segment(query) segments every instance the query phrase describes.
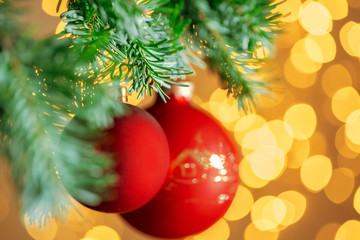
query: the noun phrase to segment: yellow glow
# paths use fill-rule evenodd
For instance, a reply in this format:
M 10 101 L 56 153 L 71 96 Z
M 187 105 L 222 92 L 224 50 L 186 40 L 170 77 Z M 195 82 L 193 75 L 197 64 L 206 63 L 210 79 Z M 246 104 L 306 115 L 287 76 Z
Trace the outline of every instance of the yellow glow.
M 305 47 L 306 51 L 310 58 L 317 62 L 322 63 L 326 63 L 331 61 L 334 60 L 336 53 L 336 45 L 335 41 L 331 35 L 332 34 L 326 33 L 328 34 L 320 35 L 314 35 L 310 34 L 306 37 L 305 42 Z
M 242 182 L 246 185 L 253 188 L 260 188 L 265 186 L 270 181 L 259 178 L 256 174 L 255 174 L 251 168 L 250 161 L 248 157 L 246 156 L 240 161 L 239 170 L 239 174 Z
M 335 137 L 335 146 L 339 153 L 343 156 L 347 158 L 355 158 L 358 154 L 348 147 L 348 144 L 346 143 L 345 130 L 345 126 L 341 126 L 337 131 Z
M 229 238 L 230 234 L 230 229 L 228 223 L 222 217 L 221 219 L 208 229 L 201 233 L 193 237 L 194 240 L 226 240 Z
M 120 240 L 120 238 L 116 231 L 113 229 L 107 226 L 103 225 L 98 225 L 89 230 L 85 235 L 84 238 L 88 238 L 96 240 Z
M 277 119 L 267 122 L 263 128 L 265 128 L 269 130 L 273 135 L 276 141 L 277 146 L 286 154 L 290 149 L 293 143 L 292 131 L 290 126 L 282 120 Z
M 273 11 L 275 13 L 282 13 L 282 14 L 287 17 L 282 18 L 282 21 L 287 22 L 292 22 L 297 20 L 298 18 L 299 10 L 301 6 L 301 1 L 299 0 L 288 0 L 284 2 L 281 1 L 283 0 L 277 0 L 273 3 L 275 4 L 281 2 L 283 2 L 277 6 Z
M 267 151 L 257 150 L 247 156 L 248 160 L 249 158 L 251 168 L 255 175 L 261 179 L 268 180 L 273 180 L 279 177 L 283 172 L 285 168 L 285 157 L 281 149 L 277 148 L 269 147 Z
M 286 213 L 286 204 L 280 199 L 273 196 L 265 196 L 258 199 L 255 203 L 251 212 L 251 217 L 252 221 L 256 227 L 260 230 L 265 231 L 273 230 L 282 222 L 285 217 Z
M 336 233 L 335 238 L 334 240 L 356 240 L 360 239 L 360 222 L 356 220 L 349 220 L 342 224 Z
M 209 101 L 209 107 L 210 111 L 219 121 L 227 123 L 232 122 L 240 118 L 241 115 L 244 115 L 243 111 L 239 111 L 238 107 L 237 106 L 237 102 L 231 97 L 233 96 L 227 96 L 227 91 L 219 88 L 217 88 L 211 95 Z
M 318 0 L 318 2 L 327 8 L 331 15 L 333 20 L 339 20 L 345 18 L 348 14 L 348 5 L 347 0 Z
M 334 64 L 326 69 L 322 76 L 322 87 L 324 91 L 328 97 L 332 98 L 335 93 L 340 89 L 345 87 L 352 86 L 352 79 L 351 75 L 345 66 L 340 64 Z
M 360 107 L 355 111 L 351 113 L 348 117 L 346 121 L 345 128 L 346 137 L 352 142 L 357 145 L 360 145 Z
M 264 231 L 260 230 L 252 223 L 250 223 L 246 228 L 244 234 L 244 240 L 277 240 L 279 235 L 279 232 L 274 230 L 270 231 Z
M 336 223 L 328 223 L 322 227 L 317 234 L 315 240 L 325 240 L 334 239 L 335 235 L 337 231 L 341 225 L 342 224 Z
M 348 199 L 348 198 L 353 191 L 355 183 L 355 177 L 353 173 L 350 169 L 344 168 L 336 168 L 338 169 L 334 169 L 331 178 L 329 182 L 325 188 L 324 191 L 329 200 L 333 202 L 334 203 L 339 204 L 343 202 Z
M 300 23 L 301 23 L 305 30 L 312 34 L 317 35 L 323 35 L 330 32 L 332 29 L 332 18 L 328 10 L 321 4 L 317 2 L 313 1 L 308 1 L 303 4 L 303 5 L 300 11 L 299 16 Z
M 301 193 L 294 191 L 289 191 L 283 192 L 277 196 L 280 199 L 286 204 L 287 208 L 286 214 L 282 222 L 281 221 L 281 225 L 288 226 L 295 223 L 300 220 L 303 215 L 304 215 L 306 207 L 306 199 Z
M 67 11 L 67 2 L 69 2 L 65 0 L 61 2 L 61 4 L 62 5 L 58 6 L 59 1 L 51 0 L 42 0 L 42 9 L 49 15 L 58 17 L 59 16 L 64 12 Z M 59 9 L 57 8 L 59 7 Z
M 331 177 L 332 173 L 332 165 L 331 161 L 328 157 L 321 155 L 316 155 L 309 157 L 303 164 L 300 171 L 301 180 L 305 186 L 306 187 L 310 190 L 316 192 L 317 192 L 324 188 L 328 183 Z
M 298 71 L 309 74 L 310 73 L 314 73 L 321 69 L 322 65 L 322 63 L 317 62 L 312 59 L 307 53 L 305 45 L 305 39 L 301 39 L 295 43 L 291 50 L 291 53 L 290 58 L 293 65 Z
M 235 196 L 228 210 L 224 216 L 225 219 L 231 221 L 235 221 L 244 218 L 251 210 L 254 203 L 254 200 L 252 195 L 250 191 L 245 187 L 241 185 L 239 185 Z
M 355 111 L 355 110 L 360 109 L 360 97 L 357 91 L 352 87 L 346 87 L 337 91 L 334 95 L 332 99 L 331 106 L 333 112 L 336 118 L 342 122 L 346 122 L 347 119 L 350 114 Z
M 358 187 L 354 195 L 353 205 L 355 210 L 356 210 L 356 212 L 360 214 L 360 187 Z
M 268 128 L 264 127 L 261 128 L 252 130 L 247 133 L 242 140 L 241 144 L 241 148 L 243 155 L 247 155 L 251 153 L 255 150 L 262 151 L 267 154 L 268 153 L 272 155 L 273 155 L 274 149 L 277 149 L 277 143 L 276 139 L 274 135 Z
M 40 240 L 51 240 L 55 238 L 57 232 L 58 226 L 56 220 L 53 218 L 47 218 L 45 223 L 45 216 L 43 216 L 39 224 L 39 221 L 33 222 L 35 223 L 30 223 L 29 218 L 27 214 L 25 214 L 24 218 L 24 222 L 25 228 L 27 232 L 33 239 Z
M 352 56 L 356 56 L 359 57 L 360 55 L 360 43 L 359 45 L 360 39 L 360 24 L 356 23 L 352 21 L 350 21 L 343 25 L 341 30 L 340 31 L 340 40 L 343 47 L 348 54 Z
M 242 116 L 236 123 L 234 127 L 234 137 L 238 144 L 241 144 L 244 137 L 250 130 L 257 129 L 261 128 L 266 122 L 264 118 L 258 115 L 254 114 L 247 114 L 249 115 Z
M 67 23 L 66 23 L 62 21 L 61 20 L 57 26 L 56 31 L 55 29 L 55 34 L 61 33 L 64 29 Z
M 284 75 L 288 83 L 297 88 L 307 88 L 311 86 L 315 83 L 317 74 L 315 73 L 317 72 L 311 73 L 305 73 L 301 71 L 300 71 L 295 67 L 290 59 L 289 59 L 285 62 L 284 67 Z
M 295 139 L 291 148 L 287 155 L 287 167 L 290 168 L 296 169 L 301 167 L 303 163 L 308 157 L 310 153 L 310 144 L 308 140 L 297 140 Z
M 302 140 L 310 138 L 313 134 L 315 130 L 317 122 L 317 120 L 315 112 L 311 106 L 307 104 L 296 104 L 289 108 L 286 112 L 284 116 L 284 122 L 289 125 L 291 126 L 292 132 L 289 132 L 289 134 L 292 134 L 295 139 L 299 139 Z

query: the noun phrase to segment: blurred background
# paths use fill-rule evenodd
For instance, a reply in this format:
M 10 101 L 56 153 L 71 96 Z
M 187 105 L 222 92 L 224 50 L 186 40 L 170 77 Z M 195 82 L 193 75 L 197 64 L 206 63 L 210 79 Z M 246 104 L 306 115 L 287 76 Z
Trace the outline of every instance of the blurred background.
M 359 184 L 360 162 L 360 71 L 359 63 L 360 51 L 360 0 L 323 0 L 313 1 L 287 0 L 276 9 L 284 14 L 284 32 L 275 43 L 277 48 L 268 68 L 272 71 L 265 71 L 258 76 L 262 79 L 280 79 L 272 84 L 272 96 L 261 97 L 255 111 L 247 115 L 238 111 L 234 102 L 226 98 L 226 91 L 219 89 L 220 83 L 218 77 L 208 69 L 195 69 L 197 74 L 187 79 L 195 83 L 195 90 L 192 101 L 195 106 L 201 108 L 215 116 L 234 137 L 243 156 L 239 169 L 241 180 L 235 199 L 226 215 L 211 228 L 200 234 L 186 238 L 186 240 L 258 240 L 301 240 L 305 239 L 324 240 L 334 239 L 339 240 L 360 239 L 360 191 Z M 11 183 L 7 166 L 3 165 L 0 168 L 0 239 L 39 240 L 137 240 L 154 239 L 131 228 L 117 214 L 105 214 L 92 211 L 75 203 L 76 207 L 69 212 L 66 223 L 53 219 L 48 221 L 45 227 L 40 228 L 38 224 L 31 224 L 20 216 L 17 194 Z M 58 1 L 52 0 L 28 0 L 21 3 L 26 9 L 26 22 L 33 25 L 39 37 L 47 36 L 63 28 L 56 10 Z M 130 103 L 146 108 L 153 103 L 155 99 L 136 100 L 136 96 L 130 96 Z M 261 48 L 257 50 L 257 57 L 266 57 L 269 51 Z M 60 12 L 65 10 L 63 3 Z

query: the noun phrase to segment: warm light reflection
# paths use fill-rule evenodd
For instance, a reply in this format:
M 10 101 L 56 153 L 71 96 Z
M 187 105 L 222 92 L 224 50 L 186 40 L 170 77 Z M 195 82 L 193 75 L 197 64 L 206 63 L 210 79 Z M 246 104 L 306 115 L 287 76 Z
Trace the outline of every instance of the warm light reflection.
M 284 122 L 290 126 L 291 126 L 292 131 L 288 133 L 294 136 L 295 137 L 293 138 L 302 140 L 310 138 L 313 134 L 315 130 L 317 122 L 317 120 L 316 115 L 314 110 L 310 105 L 301 103 L 302 104 L 297 104 L 290 107 L 286 112 L 284 116 Z
M 218 156 L 219 155 L 213 154 L 212 154 L 210 158 L 210 165 L 215 168 L 218 169 L 224 169 L 224 166 L 223 165 L 225 161 Z
M 317 234 L 315 240 L 325 240 L 334 239 L 335 235 L 337 231 L 341 225 L 342 224 L 336 223 L 328 223 L 322 227 Z
M 301 180 L 306 187 L 310 190 L 316 192 L 317 192 L 323 189 L 328 183 L 331 177 L 332 173 L 332 165 L 331 161 L 328 157 L 321 155 L 316 155 L 309 157 L 303 164 L 300 170 L 300 172 Z
M 282 151 L 285 154 L 289 151 L 293 143 L 293 135 L 291 127 L 285 122 L 281 120 L 277 119 L 273 120 L 266 123 L 263 128 L 270 131 L 271 132 L 273 137 L 275 138 L 276 144 Z
M 336 168 L 338 169 L 334 169 L 331 178 L 329 182 L 325 188 L 324 191 L 329 200 L 333 202 L 334 203 L 339 204 L 347 200 L 353 191 L 355 183 L 355 177 L 353 173 L 350 169 L 344 168 Z
M 300 193 L 296 191 L 290 190 L 291 191 L 286 191 L 279 194 L 278 197 L 280 199 L 284 202 L 287 207 L 286 215 L 281 223 L 281 225 L 286 226 L 288 226 L 295 223 L 301 219 L 305 212 L 307 203 L 306 198 Z
M 273 196 L 265 196 L 258 199 L 255 203 L 251 212 L 251 217 L 252 221 L 256 227 L 260 230 L 265 231 L 276 229 L 278 225 L 282 222 L 285 217 L 286 213 L 286 204 L 280 199 Z
M 360 44 L 359 46 L 360 38 L 360 24 L 356 23 L 352 21 L 350 21 L 343 25 L 340 31 L 340 40 L 342 45 L 345 50 L 349 55 L 354 56 L 360 57 Z
M 317 62 L 312 59 L 308 54 L 306 50 L 305 41 L 305 39 L 299 39 L 294 45 L 291 50 L 290 57 L 291 61 L 293 65 L 298 71 L 309 74 L 310 73 L 314 73 L 321 69 L 322 65 L 322 63 Z
M 318 2 L 324 6 L 330 13 L 333 20 L 340 20 L 348 16 L 348 4 L 347 0 L 318 0 Z
M 234 137 L 238 144 L 241 144 L 244 137 L 250 130 L 258 129 L 262 127 L 266 122 L 264 118 L 258 115 L 254 114 L 248 114 L 244 116 L 243 116 L 238 120 L 237 121 L 234 127 Z
M 229 238 L 230 234 L 230 229 L 228 223 L 223 218 L 218 221 L 212 226 L 210 228 L 199 234 L 194 236 L 193 239 L 194 240 L 226 240 Z
M 246 228 L 244 234 L 244 240 L 277 240 L 279 235 L 279 232 L 275 230 L 269 231 L 263 231 L 258 229 L 254 224 L 255 223 L 250 223 Z
M 297 169 L 295 168 L 300 168 L 305 160 L 307 159 L 310 153 L 310 144 L 308 140 L 297 140 L 295 139 L 291 148 L 287 155 L 287 167 Z
M 241 185 L 239 185 L 235 196 L 234 199 L 225 215 L 224 216 L 225 219 L 231 221 L 235 221 L 244 218 L 251 210 L 254 203 L 254 200 L 251 192 L 245 187 Z
M 42 0 L 42 9 L 49 15 L 58 17 L 61 14 L 66 11 L 67 11 L 68 0 L 59 1 L 53 0 Z
M 294 67 L 293 63 L 290 58 L 285 62 L 284 67 L 284 76 L 287 82 L 290 84 L 294 87 L 299 88 L 307 88 L 311 86 L 315 83 L 317 75 L 316 72 L 310 73 L 306 73 L 297 69 L 298 68 Z
M 326 63 L 331 61 L 334 60 L 336 53 L 336 45 L 335 41 L 331 35 L 332 34 L 326 33 L 328 34 L 320 35 L 315 35 L 309 34 L 305 39 L 305 47 L 306 51 L 310 58 L 316 62 L 322 63 Z
M 248 157 L 246 156 L 240 161 L 239 170 L 239 174 L 242 182 L 246 185 L 252 188 L 259 188 L 263 187 L 269 183 L 269 182 L 270 181 L 259 178 L 253 171 L 251 167 L 250 161 Z
M 334 240 L 356 240 L 360 239 L 360 222 L 357 220 L 349 220 L 342 224 L 336 233 L 335 238 Z
M 303 4 L 303 5 L 300 11 L 299 16 L 300 23 L 301 23 L 305 30 L 312 34 L 317 35 L 323 35 L 330 32 L 332 29 L 332 18 L 327 8 L 326 8 L 321 4 L 317 2 L 313 1 L 308 1 Z
M 94 227 L 87 232 L 84 237 L 85 239 L 87 238 L 97 240 L 120 240 L 120 238 L 116 231 L 110 227 L 108 226 L 103 225 L 99 225 Z
M 360 145 L 360 105 L 357 110 L 351 113 L 346 120 L 345 129 L 346 137 L 352 142 L 357 145 Z
M 350 114 L 356 110 L 360 109 L 360 97 L 357 91 L 352 87 L 346 87 L 337 91 L 334 95 L 332 99 L 331 106 L 333 112 L 336 118 L 342 122 L 346 122 L 347 119 Z
M 54 218 L 50 217 L 46 218 L 44 215 L 41 219 L 39 223 L 39 221 L 31 222 L 30 224 L 29 218 L 27 214 L 25 214 L 24 218 L 24 222 L 25 228 L 27 232 L 33 239 L 40 240 L 51 240 L 55 238 L 57 232 L 58 226 L 56 221 Z
M 350 86 L 352 86 L 352 78 L 350 73 L 346 67 L 347 66 L 345 66 L 341 64 L 334 64 L 327 68 L 323 74 L 321 80 L 322 78 L 321 84 L 322 82 L 322 88 L 328 97 L 332 98 L 335 93 L 342 88 Z

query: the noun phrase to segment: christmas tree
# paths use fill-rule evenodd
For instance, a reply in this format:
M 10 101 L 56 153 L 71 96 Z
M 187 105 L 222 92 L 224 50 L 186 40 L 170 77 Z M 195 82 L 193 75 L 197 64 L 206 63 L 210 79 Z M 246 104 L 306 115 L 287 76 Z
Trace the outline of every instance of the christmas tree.
M 280 15 L 273 11 L 277 5 L 271 0 L 243 0 L 233 1 L 179 0 L 175 1 L 159 0 L 140 1 L 70 0 L 66 11 L 61 16 L 66 25 L 63 32 L 45 39 L 35 39 L 30 30 L 24 29 L 21 23 L 21 14 L 11 1 L 0 1 L 0 140 L 1 154 L 5 156 L 11 167 L 12 178 L 20 195 L 22 212 L 27 214 L 31 221 L 47 216 L 62 216 L 69 204 L 68 193 L 90 205 L 101 201 L 101 193 L 116 182 L 118 175 L 114 174 L 109 156 L 96 151 L 93 143 L 83 140 L 99 135 L 103 129 L 111 125 L 114 117 L 119 117 L 128 110 L 119 100 L 122 87 L 126 86 L 129 93 L 136 94 L 139 98 L 156 93 L 165 103 L 169 97 L 165 91 L 175 85 L 188 87 L 180 80 L 193 73 L 192 65 L 207 66 L 219 75 L 229 96 L 237 101 L 239 109 L 250 111 L 259 95 L 270 93 L 269 85 L 253 76 L 260 70 L 266 59 L 258 56 L 259 49 L 273 50 L 273 42 L 280 30 Z M 79 123 L 69 127 L 68 123 L 75 115 Z M 61 181 L 59 172 L 66 173 L 66 181 Z

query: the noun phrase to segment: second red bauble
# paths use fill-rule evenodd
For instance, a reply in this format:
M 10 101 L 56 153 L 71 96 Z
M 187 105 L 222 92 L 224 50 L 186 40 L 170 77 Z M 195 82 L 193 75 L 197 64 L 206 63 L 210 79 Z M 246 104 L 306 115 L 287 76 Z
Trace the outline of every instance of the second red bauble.
M 106 199 L 96 206 L 87 206 L 93 209 L 101 212 L 122 213 L 132 211 L 139 208 L 151 200 L 157 194 L 165 180 L 169 165 L 169 152 L 168 143 L 164 131 L 156 120 L 146 111 L 134 106 L 128 105 L 129 110 L 128 114 L 114 119 L 113 125 L 108 129 L 104 133 L 97 141 L 97 149 L 102 152 L 107 152 L 111 154 L 114 162 L 114 171 L 118 174 L 119 178 L 118 182 L 110 191 L 113 196 L 111 199 Z
M 165 183 L 158 194 L 147 204 L 140 209 L 122 215 L 127 222 L 140 231 L 153 236 L 165 238 L 179 238 L 198 233 L 206 229 L 216 222 L 225 214 L 231 203 L 239 183 L 238 167 L 239 159 L 236 146 L 223 128 L 209 115 L 192 107 L 183 97 L 177 98 L 173 96 L 167 104 L 158 101 L 155 106 L 148 110 L 158 121 L 166 133 L 170 149 L 170 168 Z

